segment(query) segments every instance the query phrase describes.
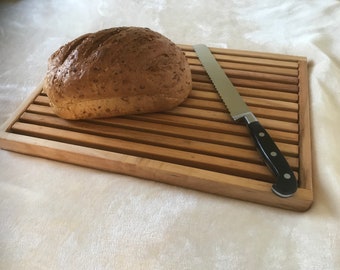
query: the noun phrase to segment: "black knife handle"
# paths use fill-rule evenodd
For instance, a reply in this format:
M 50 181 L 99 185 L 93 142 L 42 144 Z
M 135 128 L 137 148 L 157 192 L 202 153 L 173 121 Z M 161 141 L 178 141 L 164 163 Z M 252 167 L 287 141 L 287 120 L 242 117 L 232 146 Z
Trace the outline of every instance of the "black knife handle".
M 274 174 L 276 177 L 276 182 L 273 184 L 272 189 L 275 194 L 281 197 L 290 197 L 296 192 L 298 185 L 297 181 L 294 174 L 287 161 L 273 140 L 267 132 L 258 121 L 254 121 L 247 124 L 251 134 L 255 142 L 257 148 L 263 157 L 265 162 Z

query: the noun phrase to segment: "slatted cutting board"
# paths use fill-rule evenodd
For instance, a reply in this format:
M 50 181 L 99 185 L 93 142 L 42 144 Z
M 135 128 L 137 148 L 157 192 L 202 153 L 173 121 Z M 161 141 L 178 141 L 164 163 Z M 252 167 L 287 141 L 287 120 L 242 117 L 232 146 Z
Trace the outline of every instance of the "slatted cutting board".
M 225 49 L 211 48 L 213 53 L 248 105 L 276 142 L 278 146 L 284 154 L 299 180 L 299 189 L 292 198 L 280 198 L 272 193 L 271 188 L 274 178 L 257 152 L 245 126 L 232 120 L 193 50 L 191 45 L 179 45 L 186 55 L 191 67 L 193 82 L 193 88 L 188 99 L 180 106 L 167 112 L 83 121 L 69 121 L 56 117 L 49 105 L 49 101 L 40 85 L 14 116 L 2 128 L 0 139 L 1 148 L 26 154 L 129 175 L 252 202 L 299 211 L 306 211 L 313 202 L 309 106 L 307 59 L 302 57 Z

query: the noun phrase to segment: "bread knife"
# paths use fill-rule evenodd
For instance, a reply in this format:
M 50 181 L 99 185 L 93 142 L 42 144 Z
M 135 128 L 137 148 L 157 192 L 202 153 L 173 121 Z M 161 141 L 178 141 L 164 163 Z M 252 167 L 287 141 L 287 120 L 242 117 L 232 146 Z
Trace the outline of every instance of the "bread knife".
M 208 47 L 202 44 L 193 46 L 198 57 L 209 76 L 230 114 L 235 121 L 239 120 L 243 120 L 246 124 L 258 150 L 262 156 L 266 164 L 275 176 L 276 180 L 272 186 L 272 191 L 278 196 L 286 198 L 291 196 L 296 192 L 298 185 L 296 178 L 292 170 L 287 161 L 273 140 L 254 115 L 250 110 L 219 64 L 218 63 Z

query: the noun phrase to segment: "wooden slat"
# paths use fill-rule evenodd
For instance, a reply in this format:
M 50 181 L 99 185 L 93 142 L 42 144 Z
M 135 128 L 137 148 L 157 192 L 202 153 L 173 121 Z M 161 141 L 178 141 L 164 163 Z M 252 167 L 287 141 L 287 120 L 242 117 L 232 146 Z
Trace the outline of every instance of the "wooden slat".
M 309 100 L 308 81 L 307 62 L 300 60 L 299 63 L 299 67 L 300 94 L 299 105 L 300 109 L 299 112 L 299 119 L 300 123 L 299 128 L 299 134 L 300 138 L 299 142 L 300 152 L 299 150 L 300 164 L 300 172 L 303 177 L 304 178 L 299 180 L 300 187 L 310 190 L 311 194 L 313 192 L 312 179 L 313 166 L 312 157 L 311 138 L 310 119 Z

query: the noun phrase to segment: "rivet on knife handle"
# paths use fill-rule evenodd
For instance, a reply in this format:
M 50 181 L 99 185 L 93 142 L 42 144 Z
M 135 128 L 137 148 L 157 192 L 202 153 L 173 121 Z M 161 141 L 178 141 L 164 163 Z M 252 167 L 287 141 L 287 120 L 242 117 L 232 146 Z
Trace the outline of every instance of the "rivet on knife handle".
M 272 187 L 273 192 L 280 197 L 290 197 L 297 191 L 298 183 L 292 170 L 287 161 L 275 143 L 250 110 L 240 95 L 214 57 L 207 46 L 201 44 L 193 46 L 200 60 L 207 72 L 215 87 L 234 120 L 243 119 L 247 125 L 252 136 L 255 142 L 256 147 L 261 154 L 265 162 L 275 176 L 276 180 Z

